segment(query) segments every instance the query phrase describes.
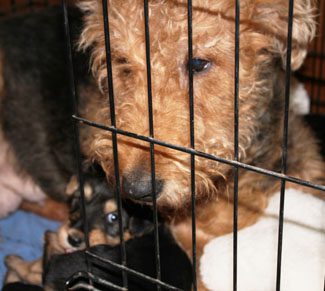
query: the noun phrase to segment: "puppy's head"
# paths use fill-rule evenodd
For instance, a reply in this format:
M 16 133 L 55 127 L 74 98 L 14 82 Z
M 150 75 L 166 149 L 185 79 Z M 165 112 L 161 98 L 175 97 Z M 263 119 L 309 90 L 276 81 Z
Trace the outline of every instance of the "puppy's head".
M 189 74 L 190 63 L 194 76 L 194 99 L 195 149 L 226 159 L 234 159 L 234 98 L 235 44 L 235 0 L 193 0 L 193 58 L 189 61 L 188 52 L 187 5 L 186 0 L 156 0 L 149 1 L 151 69 L 155 139 L 185 147 L 190 147 Z M 268 166 L 275 167 L 277 157 L 273 157 L 275 141 L 280 140 L 281 116 L 283 100 L 283 81 L 281 77 L 286 58 L 286 44 L 289 6 L 287 0 L 242 0 L 240 21 L 239 144 L 239 159 L 247 164 L 270 159 Z M 108 7 L 109 14 L 116 117 L 116 126 L 120 129 L 142 135 L 149 136 L 145 36 L 143 4 L 141 0 L 110 0 Z M 186 209 L 190 202 L 191 160 L 189 154 L 169 148 L 155 145 L 156 189 L 158 208 Z M 119 165 L 124 195 L 142 202 L 150 202 L 152 193 L 150 153 L 150 146 L 147 142 L 120 135 L 118 139 Z M 82 48 L 92 48 L 93 71 L 102 89 L 107 90 L 107 74 L 102 9 L 99 1 L 87 0 L 80 4 L 86 13 L 84 30 L 79 43 Z M 300 67 L 306 54 L 307 45 L 315 33 L 314 10 L 314 0 L 296 0 L 294 5 L 291 66 L 293 70 Z M 225 191 L 233 169 L 227 165 L 196 156 L 196 196 L 198 201 L 206 201 Z M 111 133 L 97 130 L 89 139 L 85 152 L 87 156 L 101 164 L 110 178 L 114 181 L 113 153 Z M 108 124 L 109 109 L 103 97 L 102 103 L 97 103 L 97 108 L 86 117 L 103 124 Z
M 105 177 L 93 175 L 86 175 L 85 184 L 85 208 L 87 220 L 87 224 L 89 235 L 89 241 L 90 245 L 104 244 L 115 245 L 120 243 L 119 220 L 122 219 L 123 225 L 124 239 L 127 240 L 133 237 L 140 236 L 152 230 L 154 225 L 149 221 L 150 218 L 147 213 L 149 209 L 144 209 L 139 205 L 134 205 L 127 202 L 123 203 L 121 211 L 122 218 L 118 216 L 118 209 L 112 188 L 108 185 Z M 80 202 L 80 197 L 79 188 L 75 186 L 75 191 L 71 194 L 71 207 L 69 221 L 61 226 L 58 232 L 60 244 L 65 250 L 65 252 L 71 252 L 76 250 L 85 249 L 84 222 L 82 216 L 82 210 Z M 72 183 L 75 183 L 76 179 L 72 178 Z M 72 189 L 71 184 L 67 187 Z

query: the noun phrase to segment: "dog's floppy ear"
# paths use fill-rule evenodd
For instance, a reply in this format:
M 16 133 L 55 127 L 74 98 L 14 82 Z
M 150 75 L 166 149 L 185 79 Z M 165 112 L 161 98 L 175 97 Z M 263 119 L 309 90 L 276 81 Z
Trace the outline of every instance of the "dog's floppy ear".
M 285 68 L 286 61 L 287 31 L 288 24 L 289 4 L 289 0 L 256 0 L 256 5 L 251 17 L 253 24 L 258 32 L 268 36 L 268 45 L 267 50 L 281 58 Z M 316 17 L 316 1 L 312 0 L 294 0 L 292 44 L 292 53 L 291 64 L 292 70 L 297 70 L 303 62 L 307 53 L 307 44 L 311 41 L 315 34 L 316 28 L 315 15 Z

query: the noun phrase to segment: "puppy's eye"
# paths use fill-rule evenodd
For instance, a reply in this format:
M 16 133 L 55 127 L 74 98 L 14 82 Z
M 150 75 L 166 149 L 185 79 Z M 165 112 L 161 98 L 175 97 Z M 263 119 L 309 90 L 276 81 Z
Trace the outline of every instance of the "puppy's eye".
M 198 73 L 207 70 L 211 65 L 210 61 L 198 58 L 193 58 L 192 61 L 192 69 L 193 73 Z
M 118 215 L 115 213 L 110 213 L 106 215 L 106 218 L 107 222 L 112 224 L 116 222 L 117 220 L 118 222 Z

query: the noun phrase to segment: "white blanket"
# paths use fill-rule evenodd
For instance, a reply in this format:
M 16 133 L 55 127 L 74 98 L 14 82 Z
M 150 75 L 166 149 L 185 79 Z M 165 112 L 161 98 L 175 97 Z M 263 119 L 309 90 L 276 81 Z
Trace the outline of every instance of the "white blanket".
M 324 291 L 325 261 L 325 202 L 312 196 L 296 190 L 287 189 L 285 199 L 284 225 L 283 240 L 281 284 L 281 291 Z M 238 232 L 238 291 L 275 291 L 276 279 L 278 225 L 278 220 L 280 193 L 276 193 L 271 199 L 263 217 L 257 223 Z M 213 240 L 205 246 L 200 268 L 202 279 L 209 290 L 218 291 L 232 291 L 233 257 L 233 236 L 230 234 Z

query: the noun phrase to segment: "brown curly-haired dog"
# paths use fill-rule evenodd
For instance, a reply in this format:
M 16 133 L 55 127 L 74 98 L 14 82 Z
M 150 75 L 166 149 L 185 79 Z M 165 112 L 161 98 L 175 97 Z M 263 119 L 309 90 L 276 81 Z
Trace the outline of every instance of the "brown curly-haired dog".
M 188 60 L 187 35 L 187 0 L 149 0 L 151 43 L 151 57 L 154 129 L 156 139 L 190 148 L 190 129 L 188 87 L 188 63 L 192 62 L 194 76 L 195 146 L 197 150 L 227 159 L 234 159 L 234 98 L 235 2 L 227 0 L 193 0 L 193 60 Z M 64 58 L 58 58 L 65 51 L 60 12 L 54 11 L 39 16 L 33 15 L 26 20 L 9 20 L 1 25 L 0 80 L 1 114 L 1 150 L 0 163 L 12 177 L 16 166 L 34 177 L 37 185 L 57 199 L 61 197 L 69 178 L 73 172 L 73 148 L 69 130 L 66 135 L 61 129 L 71 127 L 70 115 L 72 106 L 67 100 L 68 89 Z M 288 0 L 242 0 L 240 33 L 239 158 L 241 162 L 276 171 L 281 170 L 281 153 L 284 98 L 284 67 L 285 63 L 288 7 Z M 143 0 L 109 0 L 109 13 L 117 128 L 149 136 Z M 79 3 L 85 14 L 79 45 L 86 53 L 80 57 L 78 75 L 82 116 L 103 124 L 108 124 L 109 110 L 106 98 L 106 61 L 101 0 L 84 0 Z M 233 231 L 233 167 L 196 156 L 197 241 L 199 254 L 206 243 L 213 238 Z M 191 226 L 190 155 L 157 145 L 155 151 L 157 201 L 159 210 L 169 218 L 173 232 L 181 245 L 190 253 L 191 243 Z M 123 195 L 147 204 L 151 201 L 150 151 L 148 143 L 119 135 L 118 140 L 119 162 Z M 325 168 L 313 135 L 299 118 L 290 113 L 287 174 L 320 184 L 324 183 Z M 270 177 L 240 169 L 239 174 L 239 229 L 252 224 L 261 216 L 270 196 L 279 187 L 279 182 Z M 292 69 L 297 70 L 305 59 L 307 45 L 315 33 L 314 0 L 296 0 L 294 10 Z M 84 126 L 81 135 L 82 152 L 89 160 L 96 161 L 102 166 L 110 180 L 114 182 L 113 156 L 111 133 Z M 89 49 L 91 51 L 92 69 L 103 92 L 99 92 L 87 74 Z M 75 18 L 74 41 L 82 24 L 78 12 Z M 2 175 L 1 184 L 7 192 L 20 192 L 7 186 L 9 179 Z M 39 191 L 27 180 L 19 188 L 31 189 L 32 194 Z M 1 214 L 6 215 L 15 208 L 19 201 L 5 208 Z M 11 158 L 8 143 L 15 146 L 15 157 Z M 0 197 L 5 202 L 13 202 L 7 194 Z M 45 109 L 52 114 L 43 114 Z
M 284 83 L 288 5 L 286 0 L 247 0 L 241 2 L 240 43 L 239 144 L 239 157 L 241 162 L 276 171 L 281 170 L 281 145 L 283 133 Z M 223 0 L 217 1 L 193 1 L 193 51 L 195 126 L 195 149 L 228 159 L 234 159 L 234 84 L 235 14 L 234 1 Z M 153 104 L 155 139 L 190 148 L 188 81 L 187 16 L 187 2 L 182 0 L 160 1 L 149 1 Z M 143 1 L 122 1 L 110 0 L 108 10 L 110 22 L 113 74 L 117 128 L 143 135 L 149 135 Z M 203 246 L 212 238 L 231 232 L 233 228 L 233 183 L 232 168 L 227 165 L 196 156 L 197 241 L 199 254 Z M 187 154 L 157 145 L 155 149 L 157 203 L 160 211 L 170 217 L 174 234 L 182 246 L 190 253 L 191 247 L 191 223 L 190 158 Z M 119 164 L 124 195 L 142 202 L 148 202 L 151 198 L 150 152 L 148 143 L 118 135 Z M 324 184 L 325 168 L 314 137 L 300 119 L 291 113 L 289 122 L 288 175 Z M 279 187 L 279 183 L 270 177 L 239 169 L 239 228 L 254 224 L 267 204 L 269 196 Z M 102 89 L 107 90 L 107 75 L 102 10 L 101 2 L 90 0 L 81 2 L 81 8 L 86 12 L 85 25 L 79 44 L 81 48 L 92 48 L 92 68 Z M 315 34 L 314 1 L 297 0 L 294 7 L 292 70 L 299 69 L 305 57 L 307 45 Z M 84 141 L 84 151 L 88 157 L 100 163 L 108 175 L 114 181 L 111 133 L 94 129 L 88 140 Z M 105 100 L 89 100 L 102 105 L 100 110 L 89 111 L 86 117 L 106 125 L 109 109 Z

